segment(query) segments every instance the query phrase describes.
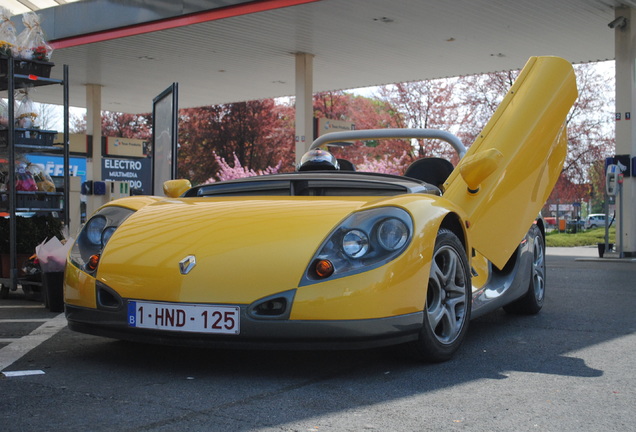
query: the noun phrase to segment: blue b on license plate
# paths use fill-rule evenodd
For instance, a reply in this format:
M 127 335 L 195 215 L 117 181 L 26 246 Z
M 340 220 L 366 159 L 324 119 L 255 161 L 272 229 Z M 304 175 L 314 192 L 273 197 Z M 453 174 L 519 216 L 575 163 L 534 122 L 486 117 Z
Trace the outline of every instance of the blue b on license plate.
M 240 309 L 236 306 L 224 306 L 196 304 L 165 303 L 142 301 L 128 301 L 128 323 L 129 327 L 143 328 L 174 331 L 225 334 L 240 334 Z

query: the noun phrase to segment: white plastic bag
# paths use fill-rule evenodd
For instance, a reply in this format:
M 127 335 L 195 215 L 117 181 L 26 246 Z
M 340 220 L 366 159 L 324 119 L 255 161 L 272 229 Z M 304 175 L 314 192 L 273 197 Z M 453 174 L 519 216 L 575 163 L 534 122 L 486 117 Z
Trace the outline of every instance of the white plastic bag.
M 0 129 L 6 129 L 8 126 L 8 107 L 6 103 L 2 100 L 0 98 Z
M 15 98 L 18 104 L 15 115 L 16 119 L 16 127 L 28 129 L 38 127 L 37 121 L 38 113 L 37 115 L 35 105 L 29 93 L 32 89 L 27 87 L 16 91 Z
M 40 266 L 43 272 L 58 272 L 63 271 L 66 263 L 66 258 L 70 249 L 74 242 L 73 238 L 69 238 L 63 243 L 56 237 L 54 237 L 49 240 L 44 242 L 36 247 L 36 254 L 38 258 Z
M 17 39 L 15 26 L 11 19 L 11 12 L 7 9 L 3 7 L 0 7 L 0 54 L 11 58 L 18 51 L 17 43 Z
M 38 164 L 29 163 L 27 166 L 27 170 L 31 173 L 35 181 L 39 191 L 50 192 L 56 192 L 56 187 L 50 175 L 47 173 L 42 165 Z
M 24 59 L 31 60 L 50 61 L 51 54 L 53 50 L 51 46 L 47 43 L 43 32 L 40 25 L 40 18 L 35 12 L 28 12 L 23 15 L 24 30 L 18 36 L 17 41 L 19 46 L 20 52 L 19 56 Z

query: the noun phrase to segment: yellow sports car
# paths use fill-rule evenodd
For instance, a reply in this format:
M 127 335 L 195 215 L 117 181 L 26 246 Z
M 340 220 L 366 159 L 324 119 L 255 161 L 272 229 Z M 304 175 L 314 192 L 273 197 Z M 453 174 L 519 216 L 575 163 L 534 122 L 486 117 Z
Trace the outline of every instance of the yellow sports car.
M 164 187 L 167 197 L 131 197 L 111 202 L 99 209 L 84 226 L 67 259 L 64 289 L 66 314 L 71 330 L 133 341 L 224 347 L 299 348 L 358 348 L 399 344 L 407 346 L 415 357 L 431 361 L 450 359 L 464 340 L 470 319 L 501 307 L 513 312 L 537 313 L 543 305 L 545 290 L 544 224 L 536 217 L 559 176 L 566 153 L 567 140 L 564 120 L 578 93 L 571 64 L 557 57 L 532 57 L 478 139 L 466 150 L 457 137 L 441 130 L 387 130 L 342 132 L 326 135 L 314 142 L 295 173 L 268 175 L 191 187 L 186 180 L 170 180 Z M 395 137 L 433 138 L 448 141 L 462 157 L 456 167 L 441 159 L 421 159 L 401 177 L 352 171 L 320 147 L 335 142 Z

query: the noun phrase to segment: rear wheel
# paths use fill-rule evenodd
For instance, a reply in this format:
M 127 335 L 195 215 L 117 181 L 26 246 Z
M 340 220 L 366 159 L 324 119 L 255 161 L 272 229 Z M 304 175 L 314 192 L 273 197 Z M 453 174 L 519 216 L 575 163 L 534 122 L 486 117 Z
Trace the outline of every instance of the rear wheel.
M 461 345 L 467 331 L 471 309 L 471 282 L 468 262 L 464 247 L 455 234 L 448 230 L 442 228 L 438 234 L 435 245 L 428 284 L 423 326 L 417 341 L 412 342 L 408 345 L 412 352 L 418 359 L 435 362 L 445 361 L 451 358 Z
M 518 300 L 508 305 L 504 306 L 504 310 L 509 313 L 522 314 L 536 314 L 542 309 L 545 297 L 546 281 L 545 246 L 544 236 L 537 224 L 533 225 L 528 233 L 528 241 L 532 247 L 533 255 L 530 271 L 531 275 L 530 283 L 526 294 Z

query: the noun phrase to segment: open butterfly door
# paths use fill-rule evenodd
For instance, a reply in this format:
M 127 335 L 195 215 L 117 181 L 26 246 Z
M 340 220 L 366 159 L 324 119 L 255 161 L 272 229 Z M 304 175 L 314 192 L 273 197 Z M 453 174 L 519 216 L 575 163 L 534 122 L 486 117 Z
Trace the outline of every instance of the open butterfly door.
M 566 116 L 577 97 L 576 78 L 571 64 L 565 60 L 557 57 L 531 57 L 489 122 L 445 183 L 444 197 L 463 208 L 466 212 L 472 246 L 499 268 L 503 268 L 537 216 L 552 190 L 562 170 L 567 148 Z

